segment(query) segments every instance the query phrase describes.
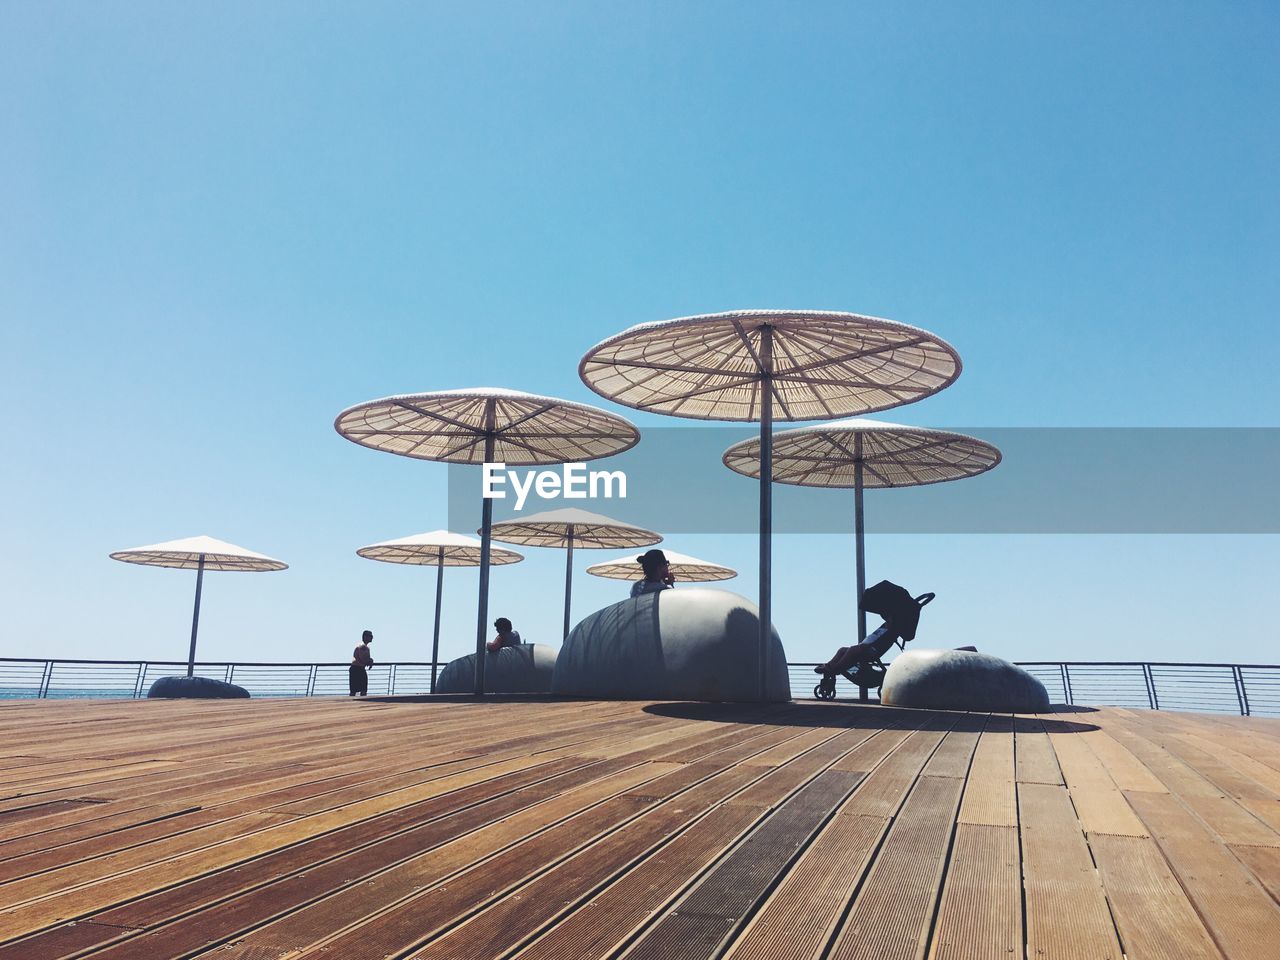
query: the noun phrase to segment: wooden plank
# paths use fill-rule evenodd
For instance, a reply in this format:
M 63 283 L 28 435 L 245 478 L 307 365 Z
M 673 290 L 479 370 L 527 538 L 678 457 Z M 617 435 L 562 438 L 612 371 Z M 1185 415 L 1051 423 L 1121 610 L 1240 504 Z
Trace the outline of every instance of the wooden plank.
M 1104 730 L 1080 734 L 1084 742 L 1097 757 L 1112 780 L 1121 791 L 1131 791 L 1168 792 L 1166 787 L 1131 753 Z
M 1022 954 L 1023 944 L 1020 853 L 1017 827 L 959 823 L 956 828 L 939 910 L 929 954 L 930 960 L 1001 960 Z
M 1230 746 L 1218 743 L 1199 735 L 1199 731 L 1183 738 L 1187 742 L 1213 753 L 1275 795 L 1280 795 L 1280 771 Z
M 1216 941 L 1231 960 L 1274 960 L 1276 947 L 1280 942 L 1280 910 L 1252 875 L 1178 799 L 1167 794 L 1134 792 L 1127 795 L 1134 808 L 1146 824 L 1168 863 Z
M 930 758 L 923 771 L 924 776 L 946 776 L 960 778 L 967 777 L 975 749 L 987 719 L 985 714 L 963 715 L 944 738 Z
M 1280 829 L 1280 796 L 1258 780 L 1229 763 L 1218 750 L 1206 750 L 1175 734 L 1153 729 L 1149 726 L 1143 729 L 1143 735 L 1156 742 L 1172 755 L 1192 769 L 1219 791 L 1229 797 L 1264 823 L 1274 832 Z M 1275 833 L 1275 840 L 1272 845 L 1280 846 L 1280 833 Z
M 1054 750 L 1042 722 L 1036 717 L 1020 717 L 1015 719 L 1015 779 L 1020 782 L 1034 782 L 1060 785 L 1064 783 Z
M 448 930 L 448 914 L 460 921 L 474 905 L 465 905 L 458 911 L 442 910 L 434 922 L 421 924 L 419 943 L 427 940 L 431 926 L 437 928 L 437 937 L 413 955 L 423 957 L 458 957 L 493 956 L 513 946 L 541 922 L 546 922 L 654 848 L 666 842 L 687 823 L 688 813 L 668 803 L 651 809 L 520 887 L 518 891 L 501 898 L 461 925 Z
M 1105 916 L 1129 957 L 1251 958 L 1247 944 L 1274 945 L 1280 866 L 1276 786 L 1280 784 L 1280 729 L 1253 720 L 1105 709 L 1051 718 L 1047 737 L 1031 717 L 1012 720 L 1012 775 L 1005 729 L 980 738 L 981 717 L 843 704 L 775 707 L 606 703 L 355 703 L 260 701 L 233 705 L 60 703 L 0 704 L 0 727 L 22 753 L 0 754 L 0 785 L 34 792 L 0 801 L 0 919 L 16 938 L 0 946 L 0 960 L 53 960 L 73 953 L 103 960 L 212 953 L 234 960 L 381 952 L 380 927 L 400 923 L 382 945 L 397 954 L 467 957 L 466 947 L 529 958 L 614 957 L 686 921 L 672 940 L 681 955 L 816 958 L 888 944 L 886 956 L 995 957 L 1020 938 L 1010 896 L 1020 876 L 1009 865 L 1011 827 L 1005 784 L 1017 780 L 1025 859 L 1028 957 L 1103 957 L 1088 933 Z M 741 852 L 737 879 L 728 864 L 775 814 L 826 816 L 798 799 L 823 769 L 870 774 L 794 859 L 769 869 Z M 907 807 L 931 783 L 963 784 L 972 792 L 933 844 L 906 865 Z M 681 911 L 717 875 L 726 894 L 708 909 Z M 378 747 L 347 758 L 344 737 L 355 721 Z M 920 893 L 930 860 L 948 853 L 940 887 Z M 855 916 L 872 932 L 852 947 L 848 924 Z M 45 766 L 57 779 L 53 790 L 32 774 Z M 447 738 L 448 753 L 417 748 Z M 530 735 L 510 736 L 515 714 Z M 453 788 L 420 796 L 429 783 Z M 647 766 L 660 755 L 682 761 Z
M 835 762 L 849 751 L 867 739 L 868 732 L 859 728 L 843 732 L 804 752 L 778 767 L 771 776 L 766 777 L 727 800 L 726 803 L 772 807 L 808 781 L 818 772 Z M 862 775 L 858 774 L 853 778 L 855 782 L 862 779 Z
M 869 773 L 887 756 L 900 746 L 914 731 L 905 729 L 895 728 L 879 731 L 836 763 L 835 768 L 846 772 Z
M 1221 955 L 1153 839 L 1096 834 L 1089 841 L 1127 956 L 1156 960 L 1220 960 Z
M 116 938 L 126 931 L 86 921 L 76 924 L 69 924 L 51 931 L 37 942 L 27 939 L 12 941 L 0 947 L 0 960 L 56 960 L 78 954 L 99 944 Z
M 755 807 L 723 805 L 715 808 L 672 843 L 598 894 L 514 955 L 518 960 L 564 960 L 568 958 L 609 956 L 670 902 L 690 881 L 695 879 L 758 820 L 761 812 Z
M 1099 878 L 1067 790 L 1056 785 L 1025 783 L 1018 785 L 1026 915 L 1027 955 L 1048 960 L 1121 960 L 1121 949 Z M 1067 778 L 1070 783 L 1072 771 L 1064 765 Z
M 725 957 L 734 960 L 771 960 L 781 957 L 797 960 L 821 956 L 847 903 L 853 896 L 889 823 L 886 819 L 839 812 L 827 825 L 761 908 L 733 941 Z
M 91 796 L 99 794 L 104 785 L 127 781 L 161 769 L 172 768 L 178 763 L 172 760 L 144 760 L 130 763 L 117 764 L 88 771 L 74 771 L 51 777 L 40 777 L 28 783 L 13 785 L 2 793 L 7 797 L 35 797 L 61 788 L 71 788 Z
M 964 792 L 958 822 L 1013 827 L 1017 827 L 1016 799 L 1014 789 L 1015 768 L 1013 723 L 1009 717 L 992 715 L 989 719 L 978 743 Z
M 578 787 L 619 772 L 620 767 L 597 763 L 577 765 L 567 757 L 549 770 L 547 765 L 505 778 L 500 791 L 489 781 L 398 810 L 372 821 L 354 825 L 273 852 L 233 870 L 216 872 L 96 915 L 100 921 L 125 926 L 150 926 L 259 887 L 276 884 L 266 896 L 277 907 L 288 899 L 281 883 L 300 871 L 307 873 L 305 901 L 324 888 L 326 874 L 351 882 L 484 826 Z M 233 909 L 247 913 L 245 897 Z
M 80 812 L 84 806 L 99 806 L 104 801 L 83 799 L 61 799 L 45 801 L 34 801 L 28 805 L 0 812 L 0 824 L 10 824 L 29 821 L 50 815 L 73 811 Z
M 646 848 L 646 840 L 634 835 L 638 825 L 666 821 L 652 835 L 662 833 L 664 838 L 687 823 L 688 813 L 675 804 L 665 804 L 521 888 L 438 940 L 412 953 L 415 960 L 470 960 L 477 956 L 497 956 L 527 939 L 529 931 L 537 931 L 616 873 Z M 856 782 L 858 775 L 839 772 L 823 773 L 792 796 L 701 880 L 685 901 L 704 899 L 723 909 L 728 902 L 745 903 L 774 860 L 790 858 L 796 842 L 803 842 L 805 825 L 820 822 Z M 746 873 L 738 863 L 743 858 L 755 869 Z M 664 923 L 660 921 L 653 930 L 660 931 Z M 643 942 L 635 948 L 643 955 Z
M 1088 833 L 1105 833 L 1130 836 L 1146 836 L 1146 831 L 1097 757 L 1086 744 L 1081 733 L 1052 733 L 1050 739 L 1080 821 Z
M 886 818 L 893 816 L 912 787 L 926 762 L 942 738 L 943 733 L 921 730 L 915 732 L 869 774 L 853 798 L 851 812 L 869 816 Z
M 137 826 L 195 811 L 199 806 L 176 804 L 163 804 L 152 806 L 142 806 L 69 824 L 56 830 L 43 831 L 0 843 L 0 860 L 5 860 L 31 853 L 48 850 L 91 837 Z M 114 810 L 113 806 L 108 805 L 107 810 Z
M 648 791 L 665 796 L 627 796 L 631 784 L 615 782 L 615 777 L 573 792 L 479 830 L 461 842 L 447 844 L 424 857 L 416 857 L 378 875 L 374 902 L 369 901 L 373 891 L 356 888 L 341 889 L 296 912 L 256 929 L 234 942 L 234 946 L 249 955 L 260 949 L 299 950 L 349 928 L 374 920 L 375 911 L 410 903 L 412 898 L 477 863 L 536 835 L 545 837 L 547 828 L 614 794 L 632 803 L 636 813 L 670 796 L 679 796 L 688 809 L 710 806 L 768 771 L 760 768 L 721 768 L 709 763 L 699 770 L 689 763 L 659 777 Z M 573 850 L 556 845 L 552 834 L 552 849 L 565 856 Z M 409 924 L 408 932 L 420 932 L 420 925 Z M 509 884 L 520 878 L 510 877 Z
M 959 806 L 963 782 L 954 778 L 921 777 L 904 805 L 838 933 L 829 956 L 832 960 L 913 960 L 924 954 L 947 854 L 948 842 Z
M 823 728 L 802 733 L 797 737 L 765 750 L 742 761 L 746 765 L 775 767 L 785 764 L 800 753 L 826 742 L 842 732 L 837 729 Z M 870 731 L 863 735 L 862 739 L 869 737 Z
M 634 960 L 689 960 L 706 955 L 706 945 L 717 946 L 727 939 L 860 780 L 860 774 L 828 769 L 799 790 L 756 828 L 630 947 L 626 955 Z
M 72 893 L 93 884 L 102 884 L 122 874 L 173 858 L 277 828 L 296 827 L 296 821 L 290 817 L 270 813 L 244 815 L 217 821 L 195 830 L 138 847 L 116 852 L 87 863 L 75 863 L 9 882 L 0 887 L 0 932 L 9 936 L 11 931 L 28 932 L 27 919 L 42 911 L 34 903 L 47 904 L 51 898 L 58 897 L 67 902 L 73 899 Z
M 593 843 L 602 834 L 622 826 L 655 805 L 651 800 L 616 796 L 506 850 L 424 890 L 415 891 L 388 906 L 381 893 L 372 903 L 366 895 L 360 920 L 353 926 L 302 951 L 333 956 L 371 953 L 378 956 L 402 954 L 444 929 L 451 920 L 502 894 Z M 745 780 L 765 773 L 757 768 L 733 768 L 707 782 L 700 794 L 712 803 L 741 788 Z M 682 796 L 686 811 L 703 812 L 710 804 L 699 809 L 697 799 L 690 799 L 700 789 L 696 786 Z M 369 915 L 374 903 L 383 908 Z
M 152 957 L 162 950 L 193 950 L 208 946 L 313 901 L 323 894 L 377 874 L 387 877 L 389 868 L 429 858 L 430 851 L 449 846 L 454 853 L 466 849 L 467 838 L 488 825 L 509 824 L 524 812 L 540 810 L 545 818 L 552 804 L 537 805 L 551 797 L 570 797 L 559 805 L 561 809 L 598 800 L 603 792 L 612 793 L 667 766 L 641 765 L 599 780 L 592 780 L 597 764 L 592 764 L 445 816 L 433 817 L 412 829 L 384 838 L 372 833 L 372 843 L 324 861 L 324 856 L 341 849 L 345 837 L 320 838 L 320 842 L 282 849 L 263 859 L 96 915 L 94 920 L 131 927 L 158 927 L 152 932 L 100 953 L 104 957 Z M 442 797 L 434 812 L 447 810 L 447 799 Z M 160 925 L 170 915 L 183 917 L 175 923 Z M 440 867 L 449 857 L 437 856 L 432 862 Z
M 1117 730 L 1114 735 L 1161 780 L 1171 793 L 1175 794 L 1228 844 L 1280 846 L 1280 834 L 1263 822 L 1233 798 L 1225 794 L 1198 772 L 1160 746 L 1131 730 Z
M 193 821 L 201 824 L 194 829 L 135 847 L 112 852 L 83 863 L 70 863 L 65 867 L 0 886 L 0 906 L 8 907 L 77 886 L 93 883 L 243 836 L 246 844 L 259 848 L 259 842 L 248 841 L 246 836 L 266 827 L 279 826 L 304 840 L 309 831 L 322 832 L 347 826 L 353 821 L 373 816 L 508 773 L 533 767 L 539 762 L 534 758 L 524 757 L 443 777 L 431 777 L 423 782 L 348 803 L 343 809 L 301 821 L 287 813 L 277 811 L 226 817 L 215 811 L 212 817 L 202 811 L 192 815 Z M 115 834 L 92 842 L 117 841 Z M 168 821 L 158 824 L 157 832 L 168 828 Z
M 45 899 L 0 911 L 0 936 L 27 932 L 163 888 L 188 877 L 224 868 L 270 851 L 337 829 L 445 792 L 437 783 L 357 803 L 343 809 L 271 826 L 240 836 L 244 832 L 222 824 L 208 829 L 204 839 L 219 830 L 230 835 L 227 841 L 204 845 L 182 855 L 155 862 L 156 851 L 125 852 L 101 859 L 126 858 L 104 866 L 127 866 L 135 868 L 125 874 L 111 874 L 98 865 L 95 880 L 66 891 L 60 882 L 51 883 L 51 872 L 8 885 L 19 888 L 26 899 L 35 890 L 49 894 Z M 0 887 L 0 897 L 6 896 L 7 887 Z M 151 845 L 158 848 L 169 841 Z M 660 766 L 647 776 L 661 771 Z M 193 845 L 189 838 L 183 846 Z
M 1280 905 L 1280 849 L 1273 847 L 1260 847 L 1232 846 L 1231 850 L 1249 869 L 1257 881 L 1269 892 L 1273 899 Z

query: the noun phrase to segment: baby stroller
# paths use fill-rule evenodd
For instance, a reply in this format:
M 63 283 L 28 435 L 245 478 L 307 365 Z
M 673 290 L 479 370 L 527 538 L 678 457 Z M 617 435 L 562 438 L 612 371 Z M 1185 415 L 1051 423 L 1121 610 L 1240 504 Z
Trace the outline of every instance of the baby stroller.
M 905 588 L 888 581 L 882 581 L 864 591 L 860 606 L 862 610 L 882 616 L 886 622 L 869 638 L 870 656 L 841 674 L 860 688 L 864 699 L 869 688 L 879 690 L 883 683 L 887 667 L 882 659 L 895 644 L 901 649 L 905 649 L 905 643 L 915 638 L 921 610 L 936 597 L 934 593 L 926 593 L 914 598 Z M 825 674 L 813 692 L 816 699 L 833 700 L 836 696 L 836 674 Z

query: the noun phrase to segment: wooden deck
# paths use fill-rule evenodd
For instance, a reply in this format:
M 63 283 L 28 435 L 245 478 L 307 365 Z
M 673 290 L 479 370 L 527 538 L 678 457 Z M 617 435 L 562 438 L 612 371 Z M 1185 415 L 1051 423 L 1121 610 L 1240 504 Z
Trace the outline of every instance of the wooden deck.
M 236 960 L 288 957 L 633 958 L 1030 960 L 1135 958 L 1275 960 L 1280 949 L 1280 721 L 1108 709 L 1013 718 L 809 702 L 763 707 L 556 701 L 403 702 L 314 699 L 213 702 L 14 702 L 0 705 L 0 959 L 215 957 Z

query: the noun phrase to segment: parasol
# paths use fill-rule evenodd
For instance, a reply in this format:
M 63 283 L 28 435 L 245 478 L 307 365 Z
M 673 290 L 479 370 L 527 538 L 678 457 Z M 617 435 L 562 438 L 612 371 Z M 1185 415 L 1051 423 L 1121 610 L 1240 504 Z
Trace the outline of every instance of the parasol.
M 562 509 L 504 521 L 493 524 L 494 538 L 503 542 L 524 545 L 566 548 L 567 553 L 563 637 L 567 638 L 570 628 L 573 551 L 575 547 L 593 549 L 648 546 L 662 541 L 661 535 L 629 523 L 578 509 Z
M 580 377 L 595 392 L 632 408 L 672 416 L 717 420 L 759 422 L 765 466 L 760 485 L 760 695 L 763 700 L 771 626 L 771 496 L 769 447 L 774 417 L 789 421 L 833 418 L 877 411 L 919 400 L 949 386 L 962 371 L 959 356 L 949 344 L 927 331 L 890 320 L 850 313 L 822 311 L 748 310 L 680 318 L 635 326 L 591 348 L 579 364 Z
M 854 488 L 855 494 L 856 576 L 859 640 L 866 637 L 866 615 L 860 604 L 865 582 L 863 489 L 915 486 L 949 481 L 974 476 L 994 468 L 1002 459 L 998 449 L 985 441 L 950 431 L 907 426 L 868 419 L 851 419 L 777 433 L 772 440 L 772 478 L 775 482 L 818 487 Z M 736 472 L 753 477 L 761 476 L 760 441 L 753 438 L 731 446 L 723 455 L 724 464 Z
M 725 566 L 685 555 L 668 549 L 663 549 L 671 571 L 677 582 L 708 582 L 728 580 L 737 577 L 737 571 Z M 594 564 L 586 569 L 588 574 L 604 578 L 628 581 L 636 581 L 643 578 L 643 570 L 635 556 L 626 556 Z
M 355 552 L 366 559 L 392 563 L 437 567 L 434 626 L 431 662 L 430 693 L 435 694 L 442 603 L 443 573 L 446 566 L 479 566 L 482 543 L 474 538 L 442 530 L 438 530 L 379 543 L 360 548 Z M 516 563 L 523 559 L 522 555 L 514 551 L 490 548 L 490 563 L 499 565 Z
M 335 420 L 335 429 L 353 443 L 417 459 L 473 464 L 494 463 L 523 466 L 585 461 L 610 456 L 633 447 L 639 440 L 637 428 L 621 417 L 586 405 L 502 388 L 476 388 L 394 396 L 362 403 L 341 412 Z M 483 693 L 489 568 L 491 556 L 492 499 L 482 497 L 482 515 L 475 693 Z
M 201 599 L 203 575 L 206 569 L 233 572 L 267 572 L 287 569 L 286 563 L 221 540 L 206 536 L 198 536 L 113 552 L 109 556 L 113 559 L 139 565 L 197 570 L 193 616 L 188 659 L 187 676 L 193 676 Z

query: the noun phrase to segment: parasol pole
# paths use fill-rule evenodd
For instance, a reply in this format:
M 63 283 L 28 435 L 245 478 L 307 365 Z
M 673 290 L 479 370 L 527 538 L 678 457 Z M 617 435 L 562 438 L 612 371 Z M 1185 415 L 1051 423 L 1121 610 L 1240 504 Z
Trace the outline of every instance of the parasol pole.
M 206 556 L 202 552 L 199 556 L 192 625 L 187 668 L 187 676 L 191 677 L 194 673 L 195 656 L 200 608 L 203 574 L 205 566 Z
M 867 623 L 866 612 L 862 604 L 862 598 L 865 588 L 865 553 L 864 532 L 863 481 L 862 437 L 859 433 L 855 438 L 855 523 L 856 559 L 856 596 L 859 643 L 867 636 Z M 865 703 L 869 699 L 868 688 L 859 686 L 859 700 Z
M 567 542 L 566 575 L 563 630 L 562 639 L 567 639 L 570 630 L 571 614 L 572 570 L 574 528 L 572 524 L 567 525 Z
M 438 569 L 436 589 L 434 625 L 430 682 L 430 693 L 434 694 L 436 690 L 436 680 L 441 617 L 444 562 L 444 547 L 440 545 L 438 555 Z
M 862 452 L 863 439 L 860 433 L 855 436 L 855 502 L 856 580 L 856 596 L 858 623 L 858 638 L 860 642 L 867 637 L 866 612 L 862 606 L 862 598 L 865 587 L 864 504 L 863 500 L 864 480 L 864 468 Z
M 760 700 L 765 701 L 767 692 L 768 662 L 771 637 L 771 580 L 772 462 L 772 401 L 773 327 L 765 323 L 761 328 L 761 409 L 760 430 L 761 452 L 759 593 L 760 629 L 758 661 L 760 673 L 758 687 Z
M 483 695 L 486 652 L 487 617 L 492 517 L 492 499 L 483 496 L 482 484 L 482 526 L 477 630 L 474 694 L 478 696 Z M 491 462 L 494 454 L 495 438 L 495 402 L 491 399 L 487 401 L 484 463 Z

